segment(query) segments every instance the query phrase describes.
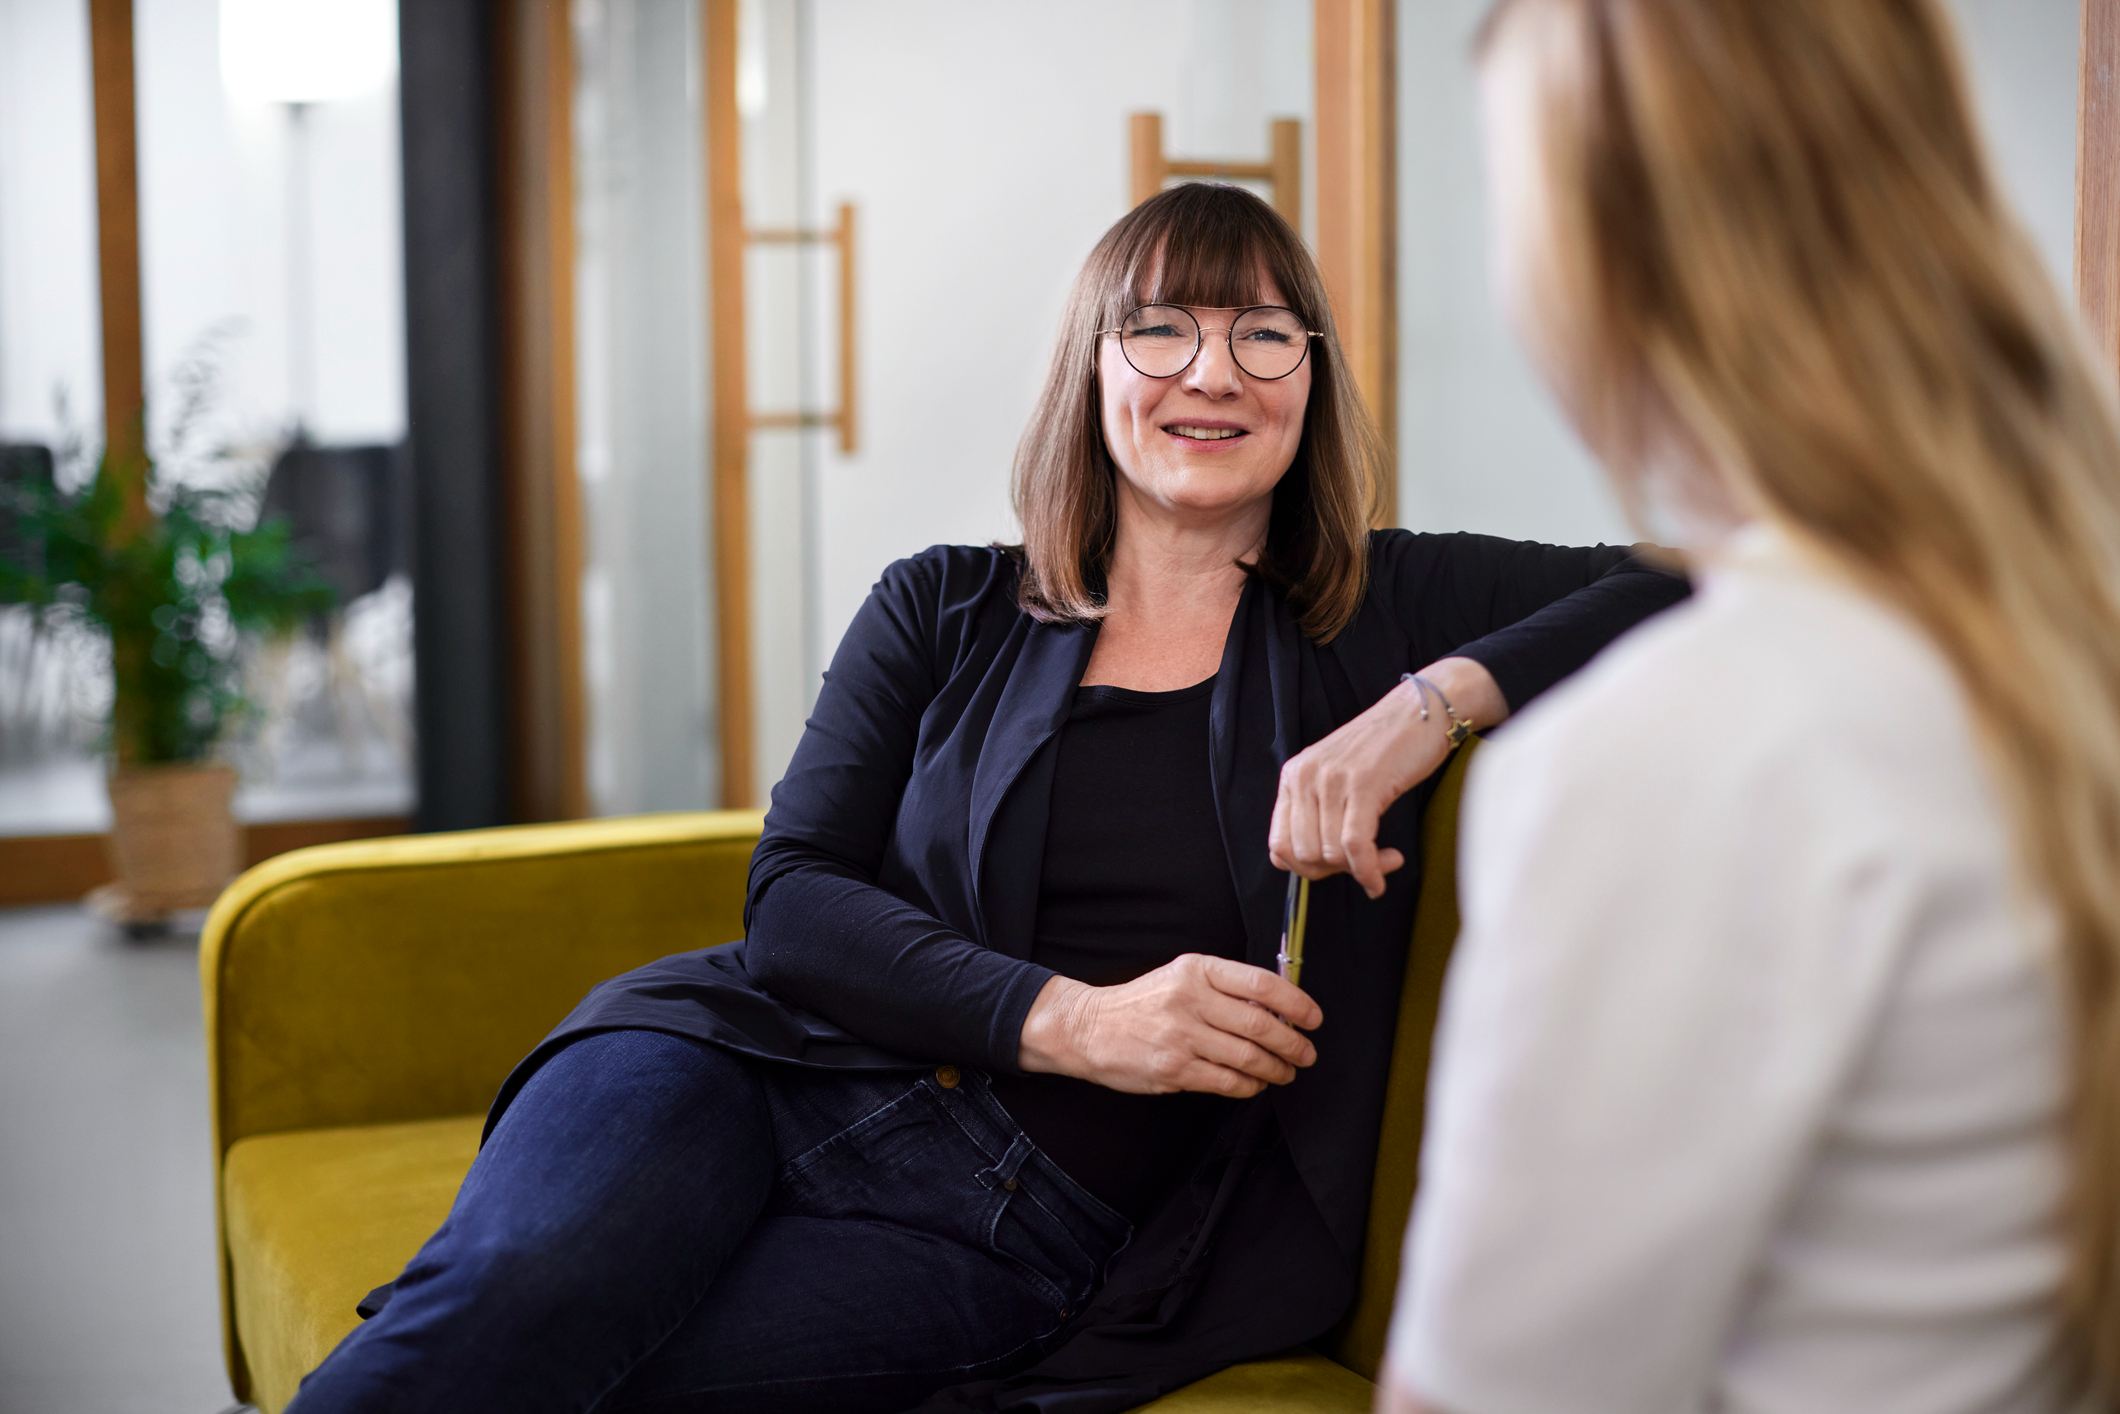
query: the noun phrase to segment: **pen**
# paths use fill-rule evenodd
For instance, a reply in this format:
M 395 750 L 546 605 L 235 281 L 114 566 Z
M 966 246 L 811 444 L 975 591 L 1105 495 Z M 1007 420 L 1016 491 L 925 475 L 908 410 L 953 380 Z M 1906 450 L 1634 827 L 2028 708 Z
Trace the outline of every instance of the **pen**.
M 1277 958 L 1279 975 L 1295 985 L 1300 985 L 1304 936 L 1307 919 L 1309 880 L 1298 874 L 1291 873 L 1284 906 L 1284 917 L 1279 952 Z

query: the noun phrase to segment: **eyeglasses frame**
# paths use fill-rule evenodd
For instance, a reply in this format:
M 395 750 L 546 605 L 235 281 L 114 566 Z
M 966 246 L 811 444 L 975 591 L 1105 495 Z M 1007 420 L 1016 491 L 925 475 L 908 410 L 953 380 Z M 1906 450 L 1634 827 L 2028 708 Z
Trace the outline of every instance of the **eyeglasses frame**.
M 1160 379 L 1181 377 L 1197 359 L 1209 332 L 1222 332 L 1233 364 L 1247 377 L 1263 381 L 1279 381 L 1299 370 L 1307 359 L 1311 340 L 1325 337 L 1322 331 L 1305 329 L 1306 338 L 1302 356 L 1285 374 L 1269 376 L 1256 374 L 1244 366 L 1234 348 L 1233 327 L 1250 313 L 1259 310 L 1282 310 L 1294 316 L 1300 325 L 1301 315 L 1288 306 L 1264 304 L 1242 307 L 1233 315 L 1230 326 L 1215 328 L 1203 325 L 1190 307 L 1165 301 L 1158 301 L 1132 307 L 1122 318 L 1122 327 L 1093 331 L 1099 336 L 1123 334 L 1124 319 L 1146 308 L 1165 307 L 1181 310 L 1194 323 L 1196 331 L 1194 351 L 1183 364 L 1170 374 L 1152 374 L 1141 370 L 1126 353 L 1123 341 L 1120 349 L 1129 367 L 1141 376 Z

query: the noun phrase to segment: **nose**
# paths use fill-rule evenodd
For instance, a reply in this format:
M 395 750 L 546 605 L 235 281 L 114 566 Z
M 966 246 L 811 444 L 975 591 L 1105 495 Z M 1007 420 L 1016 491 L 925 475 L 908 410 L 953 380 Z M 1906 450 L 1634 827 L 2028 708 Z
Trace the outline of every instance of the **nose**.
M 1235 363 L 1227 331 L 1222 329 L 1202 328 L 1199 351 L 1184 373 L 1183 386 L 1213 398 L 1227 398 L 1239 395 L 1243 388 L 1241 371 Z

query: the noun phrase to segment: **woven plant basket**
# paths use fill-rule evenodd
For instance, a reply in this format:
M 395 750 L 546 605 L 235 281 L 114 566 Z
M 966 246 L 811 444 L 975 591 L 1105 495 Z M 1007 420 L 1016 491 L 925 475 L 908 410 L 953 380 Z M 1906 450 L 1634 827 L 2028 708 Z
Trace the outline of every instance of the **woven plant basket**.
M 240 837 L 231 806 L 237 777 L 233 767 L 218 764 L 115 768 L 107 779 L 113 814 L 109 848 L 124 912 L 135 917 L 209 906 L 236 874 L 240 864 Z

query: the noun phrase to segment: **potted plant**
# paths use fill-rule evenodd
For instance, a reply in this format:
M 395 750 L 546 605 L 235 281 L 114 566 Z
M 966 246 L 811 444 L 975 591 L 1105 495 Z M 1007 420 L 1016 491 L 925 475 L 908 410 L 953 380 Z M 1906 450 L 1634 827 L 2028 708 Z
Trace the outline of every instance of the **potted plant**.
M 175 910 L 208 905 L 241 866 L 240 840 L 231 806 L 236 771 L 220 755 L 255 708 L 243 691 L 242 651 L 246 635 L 284 631 L 333 606 L 334 592 L 297 551 L 284 520 L 253 523 L 256 485 L 166 476 L 148 459 L 74 454 L 75 485 L 31 477 L 0 482 L 0 601 L 30 605 L 41 617 L 82 623 L 108 642 L 114 691 L 104 739 L 113 822 L 110 840 L 116 884 L 92 896 L 92 902 L 127 925 L 153 923 Z

